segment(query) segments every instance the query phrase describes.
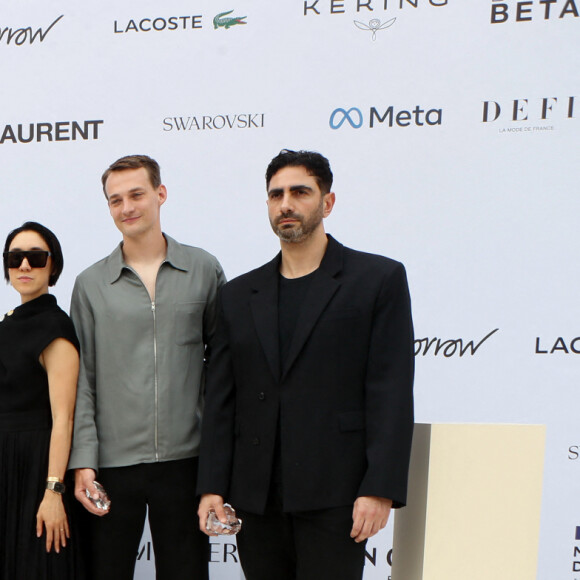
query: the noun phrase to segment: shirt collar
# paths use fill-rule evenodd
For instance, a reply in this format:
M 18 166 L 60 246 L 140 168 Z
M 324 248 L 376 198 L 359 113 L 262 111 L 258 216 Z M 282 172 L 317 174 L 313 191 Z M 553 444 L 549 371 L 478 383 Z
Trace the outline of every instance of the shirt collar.
M 166 257 L 163 263 L 167 263 L 173 268 L 184 271 L 188 271 L 188 265 L 185 252 L 179 243 L 169 236 L 164 233 L 163 234 L 167 242 L 167 252 Z M 124 270 L 132 270 L 123 259 L 122 241 L 109 256 L 108 260 L 109 280 L 111 284 L 117 281 L 121 276 Z

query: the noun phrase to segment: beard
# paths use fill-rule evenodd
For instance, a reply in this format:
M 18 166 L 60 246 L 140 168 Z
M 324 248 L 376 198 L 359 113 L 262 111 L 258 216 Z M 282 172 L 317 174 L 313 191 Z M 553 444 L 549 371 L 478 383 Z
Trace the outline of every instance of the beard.
M 308 239 L 321 223 L 323 218 L 323 203 L 321 199 L 320 205 L 308 216 L 289 211 L 279 216 L 271 221 L 271 226 L 275 234 L 283 241 L 289 243 L 300 243 Z M 286 225 L 279 226 L 280 220 L 290 218 L 298 221 L 298 224 Z

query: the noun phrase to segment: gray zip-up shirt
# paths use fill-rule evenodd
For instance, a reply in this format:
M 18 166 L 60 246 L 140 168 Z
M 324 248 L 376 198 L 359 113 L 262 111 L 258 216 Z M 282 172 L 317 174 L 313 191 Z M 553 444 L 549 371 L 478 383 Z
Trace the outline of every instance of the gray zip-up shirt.
M 167 235 L 167 255 L 157 274 L 154 302 L 138 276 L 124 261 L 120 245 L 107 257 L 87 269 L 77 277 L 72 295 L 71 314 L 81 345 L 81 366 L 79 376 L 73 439 L 69 468 L 115 467 L 196 457 L 199 451 L 204 359 L 208 356 L 216 321 L 216 300 L 219 287 L 225 283 L 223 271 L 217 259 L 201 249 L 179 244 Z

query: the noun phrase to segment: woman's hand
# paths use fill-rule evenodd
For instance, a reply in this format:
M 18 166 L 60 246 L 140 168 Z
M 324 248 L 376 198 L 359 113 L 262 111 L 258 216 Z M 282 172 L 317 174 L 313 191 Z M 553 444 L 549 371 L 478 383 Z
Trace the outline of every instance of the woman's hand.
M 46 490 L 44 497 L 39 507 L 36 518 L 37 522 L 36 530 L 38 538 L 42 536 L 44 526 L 46 533 L 46 549 L 49 553 L 54 545 L 55 552 L 59 553 L 61 547 L 66 547 L 66 539 L 70 537 L 69 526 L 61 495 L 50 490 Z

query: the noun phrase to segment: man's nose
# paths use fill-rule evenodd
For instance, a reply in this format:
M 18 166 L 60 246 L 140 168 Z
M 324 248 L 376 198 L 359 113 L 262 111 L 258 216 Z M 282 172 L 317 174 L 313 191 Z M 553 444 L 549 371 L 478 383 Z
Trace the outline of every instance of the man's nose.
M 286 191 L 283 195 L 280 208 L 283 213 L 285 213 L 292 210 L 293 207 L 291 193 Z
M 133 204 L 131 200 L 124 200 L 122 210 L 124 214 L 127 214 L 132 212 L 134 208 Z

